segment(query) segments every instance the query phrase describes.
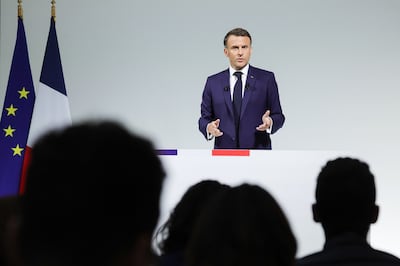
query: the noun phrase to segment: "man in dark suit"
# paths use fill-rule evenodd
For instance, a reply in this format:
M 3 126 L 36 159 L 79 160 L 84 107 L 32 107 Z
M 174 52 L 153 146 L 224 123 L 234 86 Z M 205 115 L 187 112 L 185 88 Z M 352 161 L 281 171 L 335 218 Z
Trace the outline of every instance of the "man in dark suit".
M 329 161 L 322 169 L 317 179 L 316 194 L 316 203 L 312 205 L 313 215 L 314 220 L 322 225 L 325 235 L 326 241 L 322 250 L 298 259 L 297 266 L 382 266 L 400 266 L 400 259 L 393 255 L 383 251 L 375 249 L 367 242 L 367 235 L 371 224 L 376 223 L 378 216 L 379 208 L 375 203 L 376 196 L 374 176 L 370 171 L 367 164 L 357 159 L 348 158 L 339 158 Z
M 235 28 L 226 34 L 224 40 L 224 54 L 229 58 L 230 64 L 229 68 L 208 77 L 205 86 L 202 96 L 201 109 L 201 116 L 198 122 L 200 132 L 209 140 L 214 139 L 214 149 L 272 149 L 270 136 L 283 126 L 285 119 L 280 102 L 277 83 L 273 72 L 257 68 L 249 64 L 252 48 L 252 38 L 247 30 L 240 28 Z

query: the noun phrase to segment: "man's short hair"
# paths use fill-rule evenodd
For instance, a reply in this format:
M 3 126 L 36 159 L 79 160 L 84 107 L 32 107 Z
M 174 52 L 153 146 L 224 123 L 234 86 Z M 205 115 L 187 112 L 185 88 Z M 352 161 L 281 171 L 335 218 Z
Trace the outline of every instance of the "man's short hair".
M 252 43 L 252 39 L 250 34 L 246 29 L 240 28 L 235 28 L 226 33 L 226 34 L 223 41 L 224 47 L 226 47 L 228 38 L 232 35 L 235 36 L 240 36 L 249 37 L 250 41 L 250 45 Z

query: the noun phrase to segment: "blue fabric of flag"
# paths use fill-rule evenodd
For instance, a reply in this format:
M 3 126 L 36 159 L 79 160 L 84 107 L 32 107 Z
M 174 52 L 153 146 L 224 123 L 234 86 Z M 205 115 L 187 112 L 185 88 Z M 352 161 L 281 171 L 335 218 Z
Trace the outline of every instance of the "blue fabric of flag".
M 67 95 L 64 79 L 59 48 L 57 35 L 56 30 L 54 17 L 52 17 L 50 24 L 49 36 L 47 42 L 43 64 L 40 78 L 40 82 L 56 90 L 65 95 Z
M 11 65 L 9 78 L 1 116 L 0 127 L 0 196 L 18 195 L 20 176 L 23 163 L 24 153 L 28 137 L 35 99 L 35 94 L 30 65 L 27 43 L 23 21 L 21 17 L 18 17 L 18 22 L 17 37 Z

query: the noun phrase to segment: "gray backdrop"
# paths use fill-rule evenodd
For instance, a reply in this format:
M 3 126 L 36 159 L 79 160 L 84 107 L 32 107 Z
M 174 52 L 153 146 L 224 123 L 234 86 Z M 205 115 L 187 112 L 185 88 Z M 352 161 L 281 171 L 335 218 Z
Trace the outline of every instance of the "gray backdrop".
M 131 127 L 152 137 L 159 148 L 211 148 L 212 144 L 205 141 L 197 128 L 197 120 L 200 114 L 200 99 L 206 76 L 227 67 L 228 61 L 223 52 L 222 39 L 227 31 L 236 26 L 246 27 L 253 36 L 253 49 L 252 64 L 275 72 L 280 92 L 282 105 L 287 120 L 283 128 L 273 136 L 273 149 L 385 149 L 400 148 L 398 120 L 400 92 L 400 15 L 400 0 L 367 0 L 239 1 L 233 0 L 213 1 L 209 0 L 195 1 L 174 0 L 170 1 L 96 1 L 58 0 L 56 4 L 57 14 L 57 30 L 65 78 L 73 121 L 93 117 L 111 117 L 120 119 Z M 34 82 L 38 83 L 50 21 L 50 0 L 23 0 L 25 26 Z M 17 16 L 17 0 L 1 0 L 1 70 L 0 97 L 2 106 L 16 36 Z

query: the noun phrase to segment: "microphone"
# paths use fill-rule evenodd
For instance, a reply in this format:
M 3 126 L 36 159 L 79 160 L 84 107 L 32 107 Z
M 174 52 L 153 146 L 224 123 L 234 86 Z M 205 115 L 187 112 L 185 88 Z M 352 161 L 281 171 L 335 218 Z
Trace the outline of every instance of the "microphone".
M 224 91 L 230 91 L 230 87 L 229 86 L 225 86 L 224 89 Z

